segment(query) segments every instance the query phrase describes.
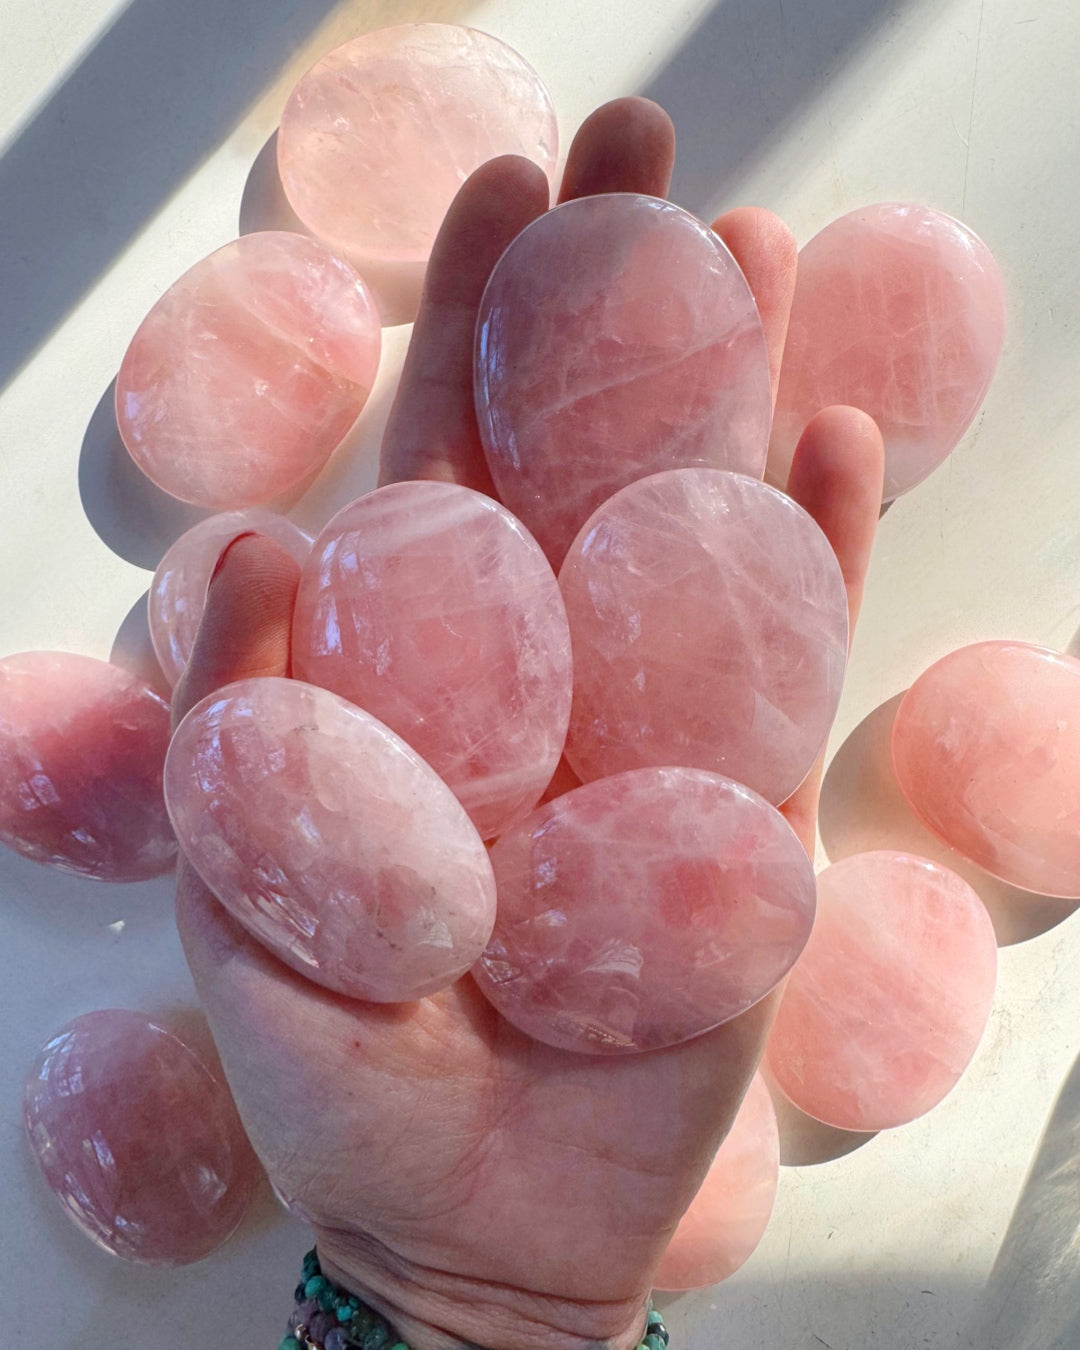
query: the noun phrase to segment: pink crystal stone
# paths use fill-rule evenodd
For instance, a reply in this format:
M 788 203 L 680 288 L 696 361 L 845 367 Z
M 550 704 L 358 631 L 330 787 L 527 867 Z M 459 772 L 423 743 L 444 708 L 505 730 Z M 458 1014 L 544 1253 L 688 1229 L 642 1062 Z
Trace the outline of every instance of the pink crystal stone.
M 103 1249 L 126 1260 L 155 1265 L 182 1265 L 202 1259 L 223 1243 L 240 1224 L 260 1173 L 225 1082 L 179 1039 L 138 1012 L 105 1009 L 79 1017 L 47 1041 L 28 1079 L 24 1097 L 24 1117 L 30 1143 L 47 1183 L 77 1227 Z
M 559 574 L 573 640 L 575 688 L 566 757 L 582 781 L 645 765 L 684 764 L 720 773 L 746 784 L 775 804 L 785 800 L 805 777 L 824 742 L 840 696 L 846 657 L 847 609 L 841 570 L 826 538 L 808 514 L 783 494 L 749 477 L 711 469 L 679 469 L 627 486 L 594 513 L 575 541 Z
M 761 1074 L 755 1074 L 730 1130 L 719 1149 L 701 1187 L 682 1219 L 655 1273 L 653 1283 L 658 1290 L 683 1291 L 719 1283 L 744 1264 L 760 1242 L 772 1213 L 779 1177 L 779 1131 L 771 1097 Z
M 352 268 L 314 240 L 284 231 L 243 235 L 196 264 L 164 294 L 140 325 L 125 355 L 116 385 L 116 414 L 123 441 L 139 468 L 161 488 L 181 500 L 220 510 L 266 503 L 307 486 L 351 427 L 368 397 L 378 367 L 381 341 L 379 316 L 366 286 Z
M 887 203 L 864 207 L 829 224 L 802 249 L 771 437 L 768 471 L 770 480 L 784 485 L 799 436 L 814 413 L 835 403 L 856 406 L 872 416 L 882 432 L 885 448 L 884 501 L 889 501 L 922 481 L 955 448 L 983 401 L 1002 350 L 1005 321 L 1005 287 L 991 252 L 965 225 L 938 211 L 915 205 Z
M 246 510 L 219 514 L 201 521 L 179 537 L 164 555 L 156 570 L 148 592 L 148 615 L 151 638 L 160 666 L 170 685 L 175 685 L 188 662 L 202 615 L 209 579 L 218 558 L 228 543 L 241 534 L 253 531 L 275 540 L 302 566 L 311 549 L 311 538 L 284 516 L 257 507 Z
M 560 758 L 569 716 L 572 684 L 569 629 L 557 581 L 539 546 L 508 511 L 486 495 L 450 483 L 403 482 L 376 490 L 348 505 L 332 519 L 315 543 L 298 592 L 293 644 L 294 674 L 363 706 L 408 742 L 452 788 L 484 839 L 492 837 L 527 814 L 538 801 Z
M 726 779 L 693 768 L 647 768 L 590 783 L 546 804 L 501 837 L 490 851 L 500 899 L 494 933 L 473 974 L 483 992 L 505 1018 L 535 1039 L 569 1050 L 611 1054 L 650 1050 L 683 1042 L 738 1015 L 766 995 L 789 970 L 808 938 L 814 914 L 814 880 L 808 858 L 785 819 L 754 792 Z
M 997 952 L 993 926 L 976 892 L 955 873 L 916 855 L 884 851 L 853 855 L 831 866 L 818 877 L 818 911 L 810 941 L 788 979 L 766 1052 L 766 1061 L 779 1087 L 802 1112 L 842 1130 L 873 1131 L 905 1124 L 931 1109 L 954 1087 L 974 1053 L 987 1022 L 994 991 Z
M 506 153 L 533 159 L 551 178 L 557 156 L 557 123 L 550 97 L 533 68 L 508 45 L 481 31 L 450 24 L 410 23 L 374 31 L 347 42 L 319 60 L 295 86 L 283 111 L 278 137 L 278 163 L 284 190 L 295 212 L 311 232 L 354 261 L 382 298 L 387 295 L 395 323 L 412 318 L 431 246 L 453 197 L 466 178 L 485 161 Z
M 703 465 L 763 475 L 771 411 L 770 379 L 763 333 L 753 296 L 735 260 L 714 232 L 672 203 L 629 193 L 574 199 L 535 221 L 509 246 L 492 273 L 479 311 L 475 365 L 476 406 L 487 458 L 501 500 L 524 521 L 557 567 L 587 516 L 620 487 L 652 473 L 680 466 Z
M 947 844 L 999 879 L 1038 894 L 1080 898 L 1080 660 L 1047 649 L 1019 642 L 993 641 L 964 646 L 931 666 L 910 688 L 896 712 L 892 743 L 893 764 L 899 786 L 916 815 Z
M 183 850 L 210 889 L 239 921 L 287 964 L 317 982 L 346 995 L 380 1003 L 413 1000 L 451 983 L 471 966 L 485 946 L 494 923 L 495 887 L 485 847 L 452 792 L 404 742 L 369 714 L 324 689 L 281 678 L 252 678 L 229 686 L 203 700 L 185 718 L 174 735 L 166 763 L 165 796 Z
M 24 856 L 84 876 L 111 882 L 135 881 L 159 875 L 173 867 L 177 849 L 162 795 L 162 774 L 169 734 L 169 705 L 141 679 L 103 661 L 72 653 L 43 651 L 13 655 L 0 660 L 0 841 Z

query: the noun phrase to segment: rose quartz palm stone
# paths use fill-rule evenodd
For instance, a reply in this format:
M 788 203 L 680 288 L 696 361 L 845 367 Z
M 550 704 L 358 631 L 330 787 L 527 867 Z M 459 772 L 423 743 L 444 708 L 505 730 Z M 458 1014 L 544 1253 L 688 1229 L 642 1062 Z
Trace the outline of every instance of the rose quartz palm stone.
M 410 1001 L 449 984 L 471 966 L 485 946 L 494 922 L 495 888 L 485 847 L 453 794 L 405 743 L 369 714 L 324 689 L 281 678 L 252 678 L 229 686 L 203 700 L 183 719 L 170 744 L 165 776 L 166 801 L 185 855 L 228 911 L 288 965 L 322 985 L 348 996 L 379 1002 Z
M 853 855 L 831 866 L 818 877 L 818 911 L 810 941 L 788 979 L 766 1052 L 767 1064 L 781 1090 L 803 1112 L 830 1125 L 852 1131 L 874 1131 L 907 1123 L 931 1109 L 955 1086 L 975 1051 L 987 1023 L 995 986 L 997 952 L 993 926 L 977 894 L 955 873 L 915 855 L 884 851 Z
M 314 240 L 284 231 L 243 235 L 193 266 L 160 299 L 141 324 L 127 350 L 116 383 L 116 414 L 123 441 L 138 467 L 162 489 L 181 500 L 219 510 L 263 504 L 305 488 L 349 430 L 366 402 L 378 367 L 381 342 L 380 318 L 366 285 L 351 267 Z
M 175 864 L 176 844 L 162 797 L 162 775 L 169 734 L 169 706 L 141 679 L 105 662 L 72 653 L 42 651 L 13 655 L 0 660 L 0 841 L 24 856 L 80 875 L 110 882 L 136 881 L 165 873 Z
M 946 843 L 996 877 L 1034 893 L 1080 898 L 1080 660 L 1047 649 L 1019 642 L 993 641 L 962 647 L 931 666 L 910 688 L 896 712 L 892 743 L 893 763 L 899 786 L 917 816 Z
M 779 1179 L 779 1133 L 773 1102 L 760 1072 L 754 1076 L 730 1130 L 719 1149 L 701 1187 L 682 1219 L 655 1273 L 653 1283 L 657 1289 L 682 1292 L 719 1283 L 744 1264 L 760 1242 L 772 1213 Z
M 156 570 L 148 592 L 148 619 L 153 648 L 169 685 L 175 685 L 189 660 L 204 607 L 209 580 L 218 558 L 231 540 L 244 533 L 256 532 L 276 541 L 302 566 L 311 549 L 311 538 L 284 516 L 257 507 L 241 511 L 221 513 L 201 521 L 180 536 L 166 552 Z
M 499 839 L 490 851 L 499 895 L 495 932 L 473 973 L 481 989 L 503 1016 L 535 1039 L 569 1050 L 608 1054 L 645 1051 L 680 1043 L 735 1017 L 766 995 L 791 967 L 808 938 L 814 915 L 814 880 L 808 857 L 782 815 L 755 793 L 726 779 L 693 768 L 641 769 L 585 785 L 541 807 Z
M 260 1172 L 225 1083 L 182 1041 L 138 1012 L 106 1009 L 79 1017 L 52 1037 L 42 1050 L 26 1083 L 23 1115 L 30 1143 L 47 1183 L 77 1227 L 103 1249 L 126 1260 L 155 1265 L 182 1265 L 202 1259 L 223 1243 L 240 1224 L 252 1196 Z
M 494 837 L 535 806 L 559 762 L 569 717 L 572 683 L 569 629 L 557 581 L 539 546 L 508 511 L 486 495 L 450 483 L 403 482 L 378 489 L 347 506 L 332 519 L 314 545 L 298 591 L 292 653 L 296 676 L 332 690 L 369 711 L 406 740 L 453 789 L 484 839 Z
M 678 206 L 647 196 L 616 194 L 575 199 L 532 222 L 507 249 L 492 273 L 479 310 L 475 364 L 476 407 L 487 459 L 500 497 L 534 534 L 556 567 L 590 513 L 622 486 L 657 471 L 695 464 L 735 470 L 760 478 L 764 469 L 771 411 L 769 369 L 762 328 L 753 296 L 733 257 L 714 233 Z
M 720 773 L 744 783 L 777 805 L 791 794 L 806 775 L 825 741 L 840 695 L 846 657 L 847 615 L 845 588 L 835 555 L 815 521 L 789 498 L 755 479 L 718 470 L 693 468 L 659 474 L 626 487 L 596 511 L 573 544 L 559 575 L 572 633 L 575 687 L 566 758 L 583 782 L 641 765 L 684 764 Z
M 889 501 L 922 481 L 957 445 L 984 399 L 1003 347 L 1005 319 L 1005 286 L 989 249 L 964 225 L 943 213 L 921 206 L 887 203 L 864 207 L 829 224 L 801 250 L 770 445 L 768 477 L 783 486 L 799 436 L 814 413 L 833 404 L 854 405 L 874 417 L 886 446 L 884 500 Z

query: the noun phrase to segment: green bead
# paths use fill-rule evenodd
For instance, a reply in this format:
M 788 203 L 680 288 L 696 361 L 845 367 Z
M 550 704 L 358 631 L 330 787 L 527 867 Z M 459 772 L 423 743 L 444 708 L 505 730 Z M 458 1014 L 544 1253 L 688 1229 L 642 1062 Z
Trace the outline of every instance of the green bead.
M 646 1336 L 644 1343 L 645 1350 L 664 1350 L 665 1343 L 660 1336 L 651 1333 Z
M 332 1312 L 337 1301 L 337 1297 L 333 1289 L 328 1286 L 317 1294 L 317 1300 L 322 1311 L 328 1313 Z
M 282 1339 L 277 1350 L 299 1350 L 300 1343 L 291 1333 Z
M 648 1325 L 651 1327 L 659 1325 L 663 1326 L 663 1319 L 661 1313 L 650 1306 L 647 1317 Z
M 398 1341 L 389 1350 L 410 1350 L 410 1348 L 403 1342 Z
M 313 1299 L 318 1297 L 324 1290 L 328 1288 L 328 1283 L 325 1278 L 321 1276 L 314 1276 L 307 1280 L 304 1287 L 304 1295 L 306 1299 Z
M 362 1343 L 362 1350 L 386 1350 L 390 1343 L 391 1338 L 388 1330 L 385 1325 L 376 1325 L 367 1332 Z

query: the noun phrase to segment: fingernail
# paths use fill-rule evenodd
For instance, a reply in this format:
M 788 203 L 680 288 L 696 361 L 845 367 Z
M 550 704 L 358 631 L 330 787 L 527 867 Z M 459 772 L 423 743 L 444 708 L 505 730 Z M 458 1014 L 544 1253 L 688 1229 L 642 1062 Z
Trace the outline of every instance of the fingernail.
M 218 557 L 208 580 L 208 587 L 213 584 L 222 569 L 228 555 L 235 545 L 243 539 L 257 537 L 257 531 L 249 530 L 237 535 L 226 545 Z

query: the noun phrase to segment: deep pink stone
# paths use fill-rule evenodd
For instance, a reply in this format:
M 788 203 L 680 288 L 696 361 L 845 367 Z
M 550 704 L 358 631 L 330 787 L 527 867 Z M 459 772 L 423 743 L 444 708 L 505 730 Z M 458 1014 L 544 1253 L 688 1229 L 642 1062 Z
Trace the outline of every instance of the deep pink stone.
M 381 340 L 380 318 L 366 286 L 351 267 L 314 240 L 285 231 L 244 235 L 203 259 L 175 282 L 144 319 L 127 350 L 116 383 L 116 413 L 123 441 L 139 468 L 161 488 L 184 501 L 221 510 L 266 503 L 306 486 L 348 431 L 366 402 L 378 368 Z
M 141 679 L 105 662 L 77 654 L 44 651 L 23 653 L 0 659 L 0 841 L 26 857 L 88 877 L 111 882 L 134 881 L 159 875 L 173 867 L 177 848 L 162 796 L 162 774 L 169 734 L 169 705 Z
M 829 224 L 801 250 L 769 451 L 768 478 L 783 486 L 799 436 L 815 412 L 834 404 L 854 405 L 872 416 L 882 432 L 886 452 L 884 498 L 887 502 L 921 482 L 957 445 L 984 399 L 1003 347 L 1006 292 L 998 267 L 985 244 L 964 225 L 939 211 L 915 205 L 887 203 L 863 207 Z
M 808 858 L 783 816 L 750 790 L 712 774 L 689 768 L 650 768 L 603 779 L 551 801 L 501 837 L 490 851 L 500 899 L 494 933 L 473 973 L 481 989 L 503 1016 L 534 1038 L 565 1049 L 610 1054 L 649 1050 L 682 1042 L 738 1015 L 767 994 L 790 968 L 807 940 L 814 914 L 814 880 Z
M 559 760 L 569 717 L 572 683 L 569 630 L 557 580 L 537 544 L 508 511 L 486 495 L 447 482 L 403 482 L 379 489 L 348 505 L 332 519 L 315 543 L 298 591 L 292 653 L 296 677 L 332 690 L 371 712 L 410 744 L 453 789 L 484 839 L 493 837 L 525 815 L 537 803 Z
M 126 1260 L 155 1265 L 182 1265 L 205 1258 L 234 1232 L 247 1208 L 260 1172 L 225 1083 L 182 1041 L 138 1012 L 106 1010 L 79 1017 L 47 1041 L 28 1079 L 24 1099 L 24 1117 L 30 1143 L 46 1181 L 76 1225 L 101 1248 Z
M 892 753 L 897 782 L 916 815 L 947 844 L 996 877 L 1028 891 L 1060 897 L 1080 898 L 1080 661 L 1052 650 L 1020 642 L 992 641 L 965 646 L 938 661 L 919 677 L 900 703 L 893 726 Z
M 766 1060 L 778 1086 L 804 1113 L 844 1130 L 871 1131 L 898 1126 L 926 1113 L 955 1086 L 976 1049 L 988 1019 L 995 985 L 997 952 L 993 926 L 977 894 L 955 873 L 916 855 L 891 852 L 856 854 L 829 867 L 818 878 L 818 911 L 810 941 L 789 977 L 767 1047 Z
M 753 788 L 773 803 L 783 802 L 805 777 L 824 742 L 840 696 L 846 657 L 847 605 L 840 567 L 825 537 L 810 516 L 786 496 L 754 479 L 711 469 L 683 469 L 653 476 L 623 489 L 591 516 L 569 553 L 559 575 L 572 633 L 575 687 L 566 758 L 583 781 L 643 765 L 683 764 L 721 773 Z
M 660 470 L 702 464 L 762 476 L 771 414 L 769 370 L 762 328 L 752 294 L 734 259 L 713 231 L 672 203 L 630 193 L 576 199 L 542 216 L 517 237 L 495 267 L 482 300 L 477 329 L 475 400 L 488 462 L 500 497 L 534 534 L 556 567 L 589 514 L 623 485 Z
M 349 996 L 382 1002 L 413 1000 L 453 982 L 474 963 L 487 941 L 494 921 L 495 887 L 485 847 L 452 792 L 406 744 L 374 717 L 327 690 L 281 678 L 254 678 L 233 684 L 203 700 L 186 716 L 173 737 L 166 764 L 165 797 L 184 852 L 209 887 L 233 915 L 289 965 L 319 983 Z

